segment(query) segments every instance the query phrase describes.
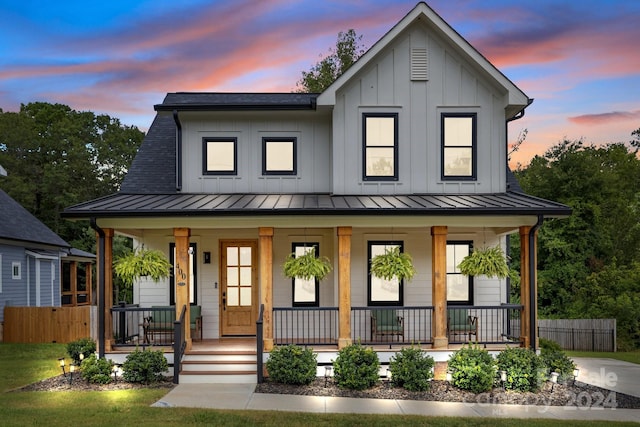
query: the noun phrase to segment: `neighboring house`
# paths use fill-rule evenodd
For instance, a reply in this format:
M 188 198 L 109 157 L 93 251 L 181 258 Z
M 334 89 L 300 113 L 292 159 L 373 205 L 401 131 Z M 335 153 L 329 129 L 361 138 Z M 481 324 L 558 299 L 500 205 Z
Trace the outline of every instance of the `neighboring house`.
M 158 284 L 143 279 L 134 285 L 134 302 L 142 306 L 175 305 L 178 313 L 184 305 L 201 307 L 204 339 L 255 335 L 260 305 L 264 307 L 263 329 L 265 350 L 282 343 L 330 344 L 339 349 L 352 342 L 420 342 L 435 349 L 448 349 L 450 344 L 471 340 L 487 343 L 518 341 L 527 346 L 535 346 L 535 270 L 536 231 L 544 219 L 565 217 L 571 213 L 567 206 L 523 194 L 507 165 L 507 125 L 522 116 L 532 100 L 424 3 L 419 3 L 323 93 L 170 93 L 155 109 L 157 114 L 118 194 L 70 207 L 63 215 L 71 219 L 90 219 L 99 236 L 99 292 L 104 292 L 103 349 L 114 345 L 110 308 L 112 239 L 115 232 L 134 237 L 136 246 L 160 249 L 175 263 L 175 277 Z M 516 232 L 522 237 L 521 306 L 509 304 L 508 280 L 462 276 L 455 266 L 474 248 L 499 245 L 506 249 L 508 236 Z M 312 245 L 332 261 L 333 273 L 321 282 L 285 279 L 281 269 L 286 256 Z M 370 258 L 391 245 L 411 254 L 418 274 L 408 283 L 381 280 L 368 275 Z M 402 319 L 401 329 L 384 336 L 374 329 L 373 318 L 382 307 Z M 453 306 L 463 310 L 463 321 L 474 320 L 476 329 L 462 332 L 448 325 Z

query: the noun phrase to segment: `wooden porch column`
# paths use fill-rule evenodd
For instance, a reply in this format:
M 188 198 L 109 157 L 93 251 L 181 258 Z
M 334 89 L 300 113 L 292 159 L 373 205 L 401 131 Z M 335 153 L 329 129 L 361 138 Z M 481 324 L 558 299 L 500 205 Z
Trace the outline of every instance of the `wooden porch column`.
M 273 324 L 272 320 L 273 302 L 273 241 L 274 229 L 271 227 L 259 227 L 259 249 L 260 287 L 260 300 L 264 307 L 263 316 L 263 343 L 265 352 L 273 350 Z
M 85 267 L 86 287 L 87 299 L 86 304 L 91 306 L 92 302 L 92 285 L 93 281 L 92 272 L 92 263 L 85 263 Z
M 433 349 L 448 348 L 447 323 L 446 262 L 447 226 L 431 226 L 432 244 L 432 304 L 434 308 L 433 321 Z
M 531 307 L 530 300 L 530 275 L 529 254 L 529 234 L 531 227 L 527 226 L 523 226 L 519 228 L 520 242 L 520 264 L 521 268 L 520 285 L 521 291 L 520 296 L 520 300 L 523 307 L 520 318 L 520 337 L 523 347 L 528 348 L 530 347 L 530 334 L 531 330 L 530 319 L 530 311 Z
M 114 230 L 109 228 L 110 229 L 103 229 L 105 235 L 104 239 L 105 243 L 104 266 L 104 300 L 104 318 L 105 320 L 104 331 L 105 351 L 109 352 L 112 350 L 113 338 L 113 322 L 111 310 L 113 303 L 113 244 Z
M 176 313 L 176 320 L 178 320 L 183 306 L 186 306 L 185 321 L 188 326 L 184 328 L 185 335 L 186 349 L 190 350 L 192 346 L 190 323 L 190 297 L 189 293 L 190 287 L 190 274 L 189 251 L 190 245 L 189 241 L 190 233 L 190 228 L 174 228 L 175 252 L 175 269 L 174 273 L 175 291 Z
M 350 323 L 351 307 L 350 273 L 351 265 L 351 245 L 352 227 L 337 227 L 338 245 L 338 288 L 339 301 L 338 305 L 339 315 L 339 331 L 338 348 L 340 349 L 352 344 Z

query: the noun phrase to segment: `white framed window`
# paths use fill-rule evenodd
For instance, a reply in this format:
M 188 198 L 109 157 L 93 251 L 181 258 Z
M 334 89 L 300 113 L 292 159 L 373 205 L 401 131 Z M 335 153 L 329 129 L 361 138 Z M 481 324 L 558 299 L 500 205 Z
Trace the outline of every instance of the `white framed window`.
M 292 279 L 292 305 L 295 307 L 319 307 L 319 281 L 316 279 L 307 279 L 307 280 L 296 277 Z M 294 242 L 292 245 L 292 251 L 296 257 L 301 256 L 312 250 L 315 246 L 315 253 L 316 257 L 319 257 L 320 250 L 318 242 L 307 242 L 303 243 L 299 242 Z
M 378 255 L 383 255 L 387 249 L 399 247 L 401 252 L 403 252 L 403 241 L 368 241 L 368 306 L 403 306 L 403 281 L 399 280 L 395 277 L 390 280 L 386 280 L 378 277 L 373 276 L 370 272 L 371 268 L 371 262 L 372 258 Z
M 476 155 L 477 149 L 477 129 L 476 124 L 477 118 L 477 114 L 473 113 L 442 113 L 442 179 L 467 180 L 475 180 L 477 175 Z
M 205 137 L 203 140 L 203 152 L 202 156 L 203 160 L 203 175 L 237 175 L 237 138 L 232 137 L 228 138 L 219 138 Z
M 398 113 L 363 113 L 363 180 L 368 180 L 393 181 L 398 180 Z
M 22 267 L 21 262 L 12 262 L 12 279 L 16 280 L 20 280 L 21 278 L 21 269 L 22 271 L 21 265 Z
M 297 138 L 265 138 L 262 139 L 263 152 L 262 163 L 262 175 L 297 175 Z

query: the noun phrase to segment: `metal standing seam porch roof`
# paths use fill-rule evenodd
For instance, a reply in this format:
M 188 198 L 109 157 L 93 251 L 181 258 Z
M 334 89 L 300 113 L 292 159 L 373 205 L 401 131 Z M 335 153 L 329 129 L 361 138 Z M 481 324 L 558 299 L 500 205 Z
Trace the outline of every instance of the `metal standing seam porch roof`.
M 120 193 L 73 206 L 65 210 L 63 216 L 67 218 L 116 217 L 215 216 L 282 215 L 448 215 L 460 216 L 481 215 L 541 215 L 549 217 L 559 217 L 569 215 L 571 211 L 568 206 L 516 192 L 493 194 L 453 195 L 347 195 L 313 194 L 127 194 Z

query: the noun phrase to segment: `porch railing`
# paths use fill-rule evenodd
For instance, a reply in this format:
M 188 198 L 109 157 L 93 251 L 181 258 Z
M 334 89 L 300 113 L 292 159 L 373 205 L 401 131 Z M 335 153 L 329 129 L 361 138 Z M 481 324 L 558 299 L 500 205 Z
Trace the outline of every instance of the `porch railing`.
M 264 342 L 263 344 L 264 331 L 263 326 L 264 304 L 261 304 L 260 306 L 258 318 L 256 322 L 256 346 L 257 368 L 257 383 L 260 384 L 264 382 L 263 362 Z
M 122 302 L 119 306 L 115 306 L 111 308 L 113 326 L 113 335 L 114 343 L 118 346 L 130 346 L 134 347 L 138 346 L 144 348 L 151 345 L 158 346 L 172 346 L 174 339 L 174 332 L 173 323 L 175 320 L 175 307 L 140 307 L 137 305 L 127 305 Z
M 448 315 L 447 318 L 450 319 L 454 310 L 462 310 L 466 315 L 466 317 L 471 317 L 470 321 L 477 322 L 473 329 L 467 329 L 466 333 L 460 329 L 451 328 L 448 332 L 449 343 L 455 344 L 471 342 L 477 342 L 481 344 L 498 344 L 510 342 L 520 342 L 520 331 L 519 324 L 520 316 L 523 306 L 514 304 L 504 304 L 496 306 L 449 306 L 447 310 Z M 477 335 L 474 333 L 477 325 Z M 470 330 L 474 330 L 470 336 L 469 332 Z
M 325 345 L 337 344 L 338 340 L 338 307 L 273 307 L 273 323 L 274 345 L 285 345 L 289 344 L 308 345 Z
M 359 342 L 363 344 L 417 344 L 429 344 L 433 343 L 432 332 L 433 306 L 400 307 L 396 306 L 382 307 L 351 307 L 351 337 L 354 342 Z
M 186 305 L 183 305 L 179 319 L 174 321 L 174 337 L 173 348 L 174 352 L 173 375 L 173 384 L 179 384 L 179 377 L 182 367 L 182 361 L 186 347 L 186 324 L 185 320 L 186 312 Z

